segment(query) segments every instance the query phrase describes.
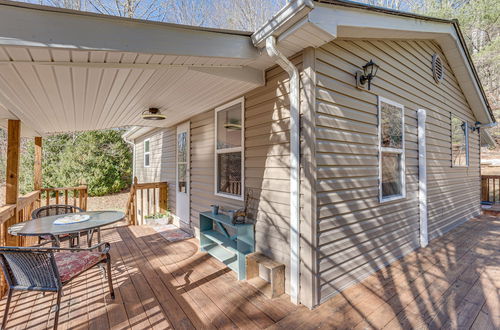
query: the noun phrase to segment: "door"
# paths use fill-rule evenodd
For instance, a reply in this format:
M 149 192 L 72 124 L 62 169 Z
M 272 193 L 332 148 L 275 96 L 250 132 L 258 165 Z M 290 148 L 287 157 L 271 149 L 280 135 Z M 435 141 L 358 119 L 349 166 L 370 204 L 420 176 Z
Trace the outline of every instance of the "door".
M 187 122 L 177 126 L 177 136 L 176 171 L 176 214 L 179 218 L 181 222 L 181 225 L 190 225 L 190 199 L 189 195 L 190 187 L 190 131 L 190 123 Z

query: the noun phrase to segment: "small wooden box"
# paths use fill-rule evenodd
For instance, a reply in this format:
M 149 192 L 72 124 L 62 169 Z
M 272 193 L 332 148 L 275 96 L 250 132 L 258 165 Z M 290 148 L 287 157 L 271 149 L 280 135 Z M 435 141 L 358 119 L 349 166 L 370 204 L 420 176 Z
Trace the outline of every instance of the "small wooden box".
M 247 272 L 246 277 L 248 282 L 262 292 L 267 298 L 274 298 L 283 294 L 285 287 L 285 265 L 272 260 L 260 253 L 257 252 L 246 255 L 246 270 Z M 269 282 L 261 278 L 259 274 L 259 264 L 270 271 L 270 280 Z

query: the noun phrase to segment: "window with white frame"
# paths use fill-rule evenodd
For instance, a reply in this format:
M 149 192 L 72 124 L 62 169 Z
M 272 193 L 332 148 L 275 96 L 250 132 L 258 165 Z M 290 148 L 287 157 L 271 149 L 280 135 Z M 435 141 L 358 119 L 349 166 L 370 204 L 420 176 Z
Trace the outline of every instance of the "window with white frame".
M 146 139 L 143 143 L 143 149 L 144 163 L 144 167 L 149 167 L 150 165 L 150 139 Z
M 405 197 L 405 152 L 404 129 L 404 106 L 385 98 L 379 97 L 379 109 L 378 113 L 379 121 L 379 179 L 380 201 L 387 201 Z
M 243 152 L 244 136 L 244 117 L 243 113 L 244 105 L 244 99 L 242 98 L 215 109 L 215 125 L 216 129 L 215 136 L 215 194 L 231 198 L 239 199 L 243 199 L 244 182 L 244 168 L 243 164 L 244 158 Z
M 452 158 L 452 167 L 465 167 L 469 166 L 468 134 L 468 126 L 467 122 L 462 120 L 455 115 L 451 115 L 451 130 L 452 148 L 451 152 Z

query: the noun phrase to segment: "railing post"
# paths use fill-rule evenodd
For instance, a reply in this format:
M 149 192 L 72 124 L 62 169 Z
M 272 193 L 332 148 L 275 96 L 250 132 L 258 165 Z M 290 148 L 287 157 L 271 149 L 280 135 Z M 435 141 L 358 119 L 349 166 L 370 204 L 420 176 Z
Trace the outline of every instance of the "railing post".
M 34 141 L 35 145 L 34 156 L 35 157 L 34 162 L 34 190 L 41 190 L 42 188 L 42 137 L 35 137 Z
M 17 205 L 19 190 L 19 174 L 20 152 L 20 136 L 21 122 L 18 120 L 8 120 L 8 135 L 7 156 L 6 179 L 6 196 L 5 200 L 6 204 L 10 204 Z M 6 245 L 15 246 L 19 246 L 21 241 L 16 237 L 6 234 Z M 18 210 L 16 208 L 11 218 L 6 223 L 6 228 L 18 222 Z
M 168 206 L 168 184 L 164 184 L 166 185 L 161 185 L 159 189 L 159 205 L 160 213 L 164 214 L 167 212 Z
M 482 201 L 489 201 L 488 183 L 488 179 L 483 177 L 482 179 L 481 177 L 481 187 L 482 195 L 481 197 Z
M 6 204 L 16 204 L 18 196 L 19 190 L 19 173 L 20 151 L 20 124 L 21 124 L 19 120 L 8 120 L 8 136 L 7 157 L 6 180 Z

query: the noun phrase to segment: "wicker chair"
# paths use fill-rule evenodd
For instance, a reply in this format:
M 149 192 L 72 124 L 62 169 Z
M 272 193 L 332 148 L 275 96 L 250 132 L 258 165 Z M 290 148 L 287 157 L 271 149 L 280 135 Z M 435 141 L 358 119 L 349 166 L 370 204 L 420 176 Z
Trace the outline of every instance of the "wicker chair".
M 109 289 L 111 298 L 115 298 L 111 274 L 111 261 L 109 253 L 110 246 L 109 243 L 102 243 L 92 247 L 83 249 L 50 247 L 51 248 L 27 247 L 0 247 L 0 260 L 3 272 L 8 285 L 7 300 L 2 325 L 2 329 L 6 329 L 7 318 L 13 291 L 32 291 L 53 292 L 57 292 L 57 298 L 54 322 L 54 329 L 57 329 L 62 291 L 63 287 L 75 277 L 97 265 L 106 263 L 107 269 L 107 276 Z M 98 248 L 104 247 L 102 252 L 97 251 Z
M 71 205 L 58 204 L 60 205 L 49 205 L 38 208 L 33 211 L 31 215 L 32 219 L 49 216 L 63 214 L 82 212 L 85 210 L 75 206 Z M 79 246 L 79 235 L 74 235 L 67 234 L 59 236 L 59 240 L 70 240 L 70 246 L 72 247 Z M 50 241 L 55 242 L 54 237 L 48 235 L 44 236 L 39 236 L 39 245 L 43 241 Z M 75 243 L 75 239 L 77 242 Z

